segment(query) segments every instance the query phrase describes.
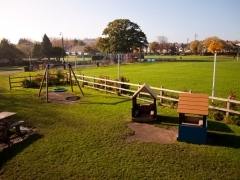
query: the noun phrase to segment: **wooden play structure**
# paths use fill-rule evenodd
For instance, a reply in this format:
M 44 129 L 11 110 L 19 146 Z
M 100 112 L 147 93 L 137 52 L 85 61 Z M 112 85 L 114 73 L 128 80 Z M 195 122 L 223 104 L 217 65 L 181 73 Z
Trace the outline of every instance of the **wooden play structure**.
M 45 71 L 41 84 L 40 89 L 38 95 L 39 98 L 40 96 L 44 81 L 46 81 L 46 101 L 48 104 L 48 84 L 49 72 L 50 66 L 51 65 L 47 64 L 45 70 Z M 73 75 L 74 79 L 78 86 L 80 91 L 84 97 L 84 95 L 83 92 L 80 86 L 79 81 L 78 81 L 74 72 L 70 64 L 71 63 L 68 63 L 69 73 L 69 79 L 72 92 L 73 92 L 73 86 L 72 77 Z M 54 89 L 55 91 L 53 92 L 64 92 L 68 90 L 65 88 L 56 88 Z
M 179 99 L 177 111 L 179 114 L 179 123 L 178 140 L 181 141 L 200 144 L 205 144 L 207 141 L 207 121 L 208 109 L 209 95 L 205 94 L 185 93 L 180 93 L 179 95 Z
M 157 96 L 155 92 L 146 84 L 144 84 L 138 89 L 139 90 L 135 92 L 132 97 L 132 120 L 136 122 L 151 122 L 157 120 L 157 106 L 156 102 Z M 153 99 L 153 103 L 147 104 L 138 104 L 137 102 L 137 98 L 138 96 L 141 92 L 148 93 L 152 96 Z

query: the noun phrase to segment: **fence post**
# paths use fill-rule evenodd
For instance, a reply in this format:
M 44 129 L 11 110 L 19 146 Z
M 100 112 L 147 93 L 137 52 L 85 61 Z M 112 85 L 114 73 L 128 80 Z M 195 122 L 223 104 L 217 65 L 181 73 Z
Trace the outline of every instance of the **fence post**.
M 82 75 L 82 79 L 83 83 L 82 81 L 82 86 L 83 88 L 85 83 L 84 80 L 84 74 Z
M 161 86 L 160 89 L 160 95 L 159 93 L 160 96 L 159 103 L 162 104 L 163 98 L 162 97 L 164 94 L 163 88 L 165 87 Z
M 107 77 L 105 77 L 105 92 L 107 92 Z
M 138 83 L 138 90 L 140 87 L 140 83 Z M 140 98 L 140 92 L 138 95 L 138 98 Z
M 11 89 L 11 79 L 9 75 L 9 81 L 10 91 Z
M 232 98 L 229 96 L 228 97 L 227 106 L 226 117 L 230 116 L 229 115 L 230 105 L 231 104 L 229 100 Z
M 95 89 L 95 75 L 93 78 L 93 86 Z

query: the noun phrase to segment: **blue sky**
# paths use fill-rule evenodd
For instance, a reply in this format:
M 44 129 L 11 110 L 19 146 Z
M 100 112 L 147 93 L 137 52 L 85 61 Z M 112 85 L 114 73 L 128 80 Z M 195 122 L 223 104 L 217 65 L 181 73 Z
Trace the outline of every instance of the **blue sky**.
M 76 39 L 95 38 L 102 36 L 102 31 L 106 28 L 108 23 L 117 19 L 127 19 L 139 25 L 142 30 L 146 35 L 149 42 L 157 41 L 157 36 L 166 36 L 169 42 L 175 42 L 184 43 L 193 41 L 197 33 L 197 40 L 203 40 L 207 37 L 216 36 L 224 40 L 240 40 L 240 0 L 60 0 L 0 0 L 0 39 L 4 38 L 9 39 L 11 43 L 17 43 L 20 38 L 27 38 L 36 41 L 41 41 L 44 34 L 51 37 L 61 38 L 60 32 L 62 32 L 64 38 Z

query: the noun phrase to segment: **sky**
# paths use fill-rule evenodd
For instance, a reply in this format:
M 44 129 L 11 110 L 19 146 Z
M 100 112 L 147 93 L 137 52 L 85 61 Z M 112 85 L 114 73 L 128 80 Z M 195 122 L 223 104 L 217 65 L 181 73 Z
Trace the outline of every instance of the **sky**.
M 20 38 L 25 38 L 34 41 L 41 41 L 45 33 L 50 38 L 59 38 L 78 39 L 103 37 L 102 33 L 109 23 L 117 19 L 127 19 L 139 25 L 141 29 L 146 35 L 148 42 L 158 41 L 158 36 L 165 36 L 169 42 L 187 43 L 196 39 L 201 41 L 208 37 L 215 36 L 219 37 L 220 39 L 233 41 L 237 40 L 240 41 L 240 0 L 0 0 L 0 40 L 3 38 L 7 39 L 12 43 L 17 44 Z

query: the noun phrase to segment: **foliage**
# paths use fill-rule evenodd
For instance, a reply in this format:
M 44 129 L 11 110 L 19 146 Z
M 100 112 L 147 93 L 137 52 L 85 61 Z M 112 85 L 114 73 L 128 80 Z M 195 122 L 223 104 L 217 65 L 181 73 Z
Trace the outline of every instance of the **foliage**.
M 88 54 L 92 55 L 96 53 L 96 49 L 93 47 L 89 46 L 85 46 L 83 50 L 85 51 L 83 52 L 90 53 Z
M 208 50 L 212 52 L 213 53 L 215 53 L 217 51 L 221 51 L 223 46 L 222 43 L 218 42 L 211 42 L 208 48 Z
M 60 85 L 64 83 L 65 77 L 62 71 L 63 70 L 54 70 L 49 72 L 48 83 L 49 86 L 56 85 Z M 37 74 L 37 75 L 33 77 L 29 77 L 25 78 L 20 82 L 22 87 L 27 88 L 31 88 L 40 87 L 42 80 L 43 76 L 41 74 Z M 46 84 L 46 81 L 45 82 Z
M 60 58 L 64 56 L 66 56 L 66 54 L 65 50 L 61 49 L 63 48 L 58 46 L 53 46 L 52 50 L 53 50 L 52 54 L 54 58 L 55 57 L 57 61 L 60 61 Z
M 51 56 L 52 58 L 52 45 L 47 35 L 45 33 L 42 39 L 41 47 L 41 51 L 44 56 L 48 58 L 49 61 Z
M 190 45 L 190 50 L 191 50 L 193 54 L 197 54 L 199 52 L 198 47 L 199 49 L 200 42 L 197 40 L 193 41 L 192 41 Z
M 151 52 L 156 53 L 159 49 L 159 43 L 155 41 L 149 44 L 149 48 Z
M 0 59 L 6 59 L 10 61 L 14 64 L 18 61 L 23 59 L 25 55 L 24 52 L 23 52 L 19 49 L 13 44 L 12 44 L 6 39 L 2 39 L 0 43 Z
M 44 57 L 43 56 L 41 48 L 41 44 L 35 43 L 32 50 L 32 57 L 34 58 L 38 58 L 36 59 L 40 60 Z
M 134 23 L 127 19 L 116 19 L 108 24 L 107 28 L 105 28 L 102 34 L 106 36 L 105 38 L 100 38 L 96 45 L 101 51 L 110 52 L 119 52 L 124 53 L 133 52 L 133 50 L 138 49 L 136 50 L 141 51 L 148 46 L 148 42 L 145 34 L 144 33 L 137 24 Z
M 207 50 L 213 52 L 211 53 L 215 53 L 215 51 L 219 51 L 222 50 L 223 46 L 225 43 L 224 41 L 220 39 L 216 36 L 212 36 L 214 37 L 209 37 L 205 38 L 205 41 L 204 39 L 203 44 Z

